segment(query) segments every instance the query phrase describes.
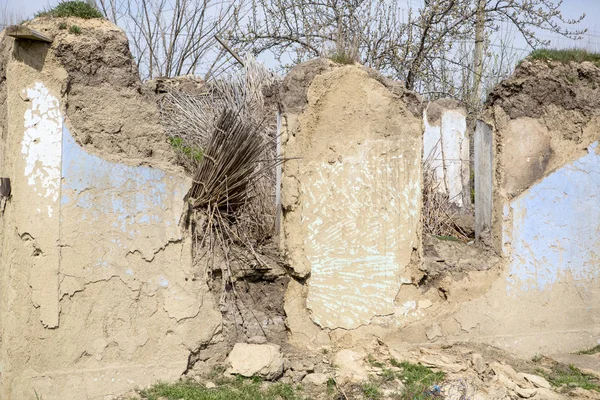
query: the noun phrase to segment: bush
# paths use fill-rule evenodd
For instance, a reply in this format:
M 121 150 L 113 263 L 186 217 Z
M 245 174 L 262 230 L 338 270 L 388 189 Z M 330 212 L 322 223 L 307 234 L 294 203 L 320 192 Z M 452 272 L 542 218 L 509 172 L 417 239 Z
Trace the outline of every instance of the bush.
M 93 6 L 83 1 L 77 0 L 72 1 L 63 1 L 53 8 L 36 13 L 36 17 L 77 17 L 86 19 L 99 18 L 104 18 L 101 12 Z

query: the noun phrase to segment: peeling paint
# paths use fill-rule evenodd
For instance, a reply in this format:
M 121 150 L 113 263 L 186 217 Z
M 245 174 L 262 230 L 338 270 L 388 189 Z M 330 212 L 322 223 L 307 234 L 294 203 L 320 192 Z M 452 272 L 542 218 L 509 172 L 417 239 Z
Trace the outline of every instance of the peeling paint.
M 32 87 L 22 90 L 30 104 L 24 115 L 24 124 L 25 128 L 21 151 L 25 159 L 25 169 L 24 173 L 28 183 L 38 195 L 52 202 L 57 202 L 60 191 L 60 184 L 62 119 L 59 100 L 51 94 L 43 83 L 38 82 Z M 44 210 L 51 218 L 54 212 L 55 204 L 47 205 Z M 39 214 L 43 209 L 35 209 Z

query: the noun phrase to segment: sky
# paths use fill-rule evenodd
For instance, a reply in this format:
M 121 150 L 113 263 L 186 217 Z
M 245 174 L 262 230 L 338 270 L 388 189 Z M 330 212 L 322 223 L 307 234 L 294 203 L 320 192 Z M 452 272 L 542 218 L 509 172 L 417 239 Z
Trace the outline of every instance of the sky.
M 577 28 L 587 28 L 588 32 L 584 36 L 583 40 L 575 42 L 569 40 L 556 34 L 547 32 L 540 32 L 540 37 L 551 40 L 551 47 L 555 48 L 576 47 L 583 47 L 590 51 L 600 52 L 600 0 L 564 0 L 562 7 L 563 14 L 565 18 L 577 18 L 581 13 L 586 13 L 586 17 Z M 60 0 L 0 0 L 0 6 L 5 6 L 7 10 L 18 13 L 21 17 L 30 17 L 36 12 L 42 9 L 50 7 L 55 4 Z M 523 39 L 516 33 L 513 45 L 516 52 L 524 56 L 531 50 Z M 401 2 L 406 2 L 407 6 L 411 5 L 414 7 L 420 4 L 420 0 L 398 0 Z

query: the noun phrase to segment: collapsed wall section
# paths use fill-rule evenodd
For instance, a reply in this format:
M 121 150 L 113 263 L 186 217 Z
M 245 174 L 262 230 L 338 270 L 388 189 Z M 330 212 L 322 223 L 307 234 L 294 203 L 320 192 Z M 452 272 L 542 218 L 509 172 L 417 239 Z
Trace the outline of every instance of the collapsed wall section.
M 187 370 L 190 354 L 207 344 L 220 329 L 221 319 L 205 281 L 195 279 L 191 259 L 191 241 L 179 227 L 184 197 L 191 183 L 179 171 L 162 162 L 160 153 L 138 160 L 121 157 L 140 154 L 135 146 L 137 136 L 125 129 L 124 114 L 141 115 L 153 109 L 140 98 L 114 90 L 109 82 L 100 83 L 94 92 L 98 114 L 87 104 L 86 124 L 94 125 L 94 118 L 103 119 L 102 101 L 112 101 L 114 109 L 123 108 L 121 112 L 111 116 L 111 122 L 122 127 L 111 133 L 109 143 L 127 144 L 132 149 L 118 154 L 103 154 L 107 149 L 92 145 L 103 142 L 104 131 L 97 136 L 83 124 L 73 124 L 70 91 L 77 86 L 60 50 L 68 39 L 57 34 L 52 44 L 2 38 L 5 78 L 0 84 L 6 118 L 3 122 L 5 141 L 0 149 L 0 176 L 11 178 L 12 196 L 0 218 L 0 327 L 2 339 L 0 347 L 0 396 L 4 399 L 35 399 L 37 394 L 45 399 L 101 399 L 114 398 L 136 387 L 145 386 L 158 380 L 176 380 Z M 90 38 L 115 29 L 111 23 L 76 21 Z M 164 140 L 160 127 L 147 121 L 144 127 L 149 143 Z M 88 72 L 93 80 L 100 68 Z M 57 19 L 40 25 L 59 24 Z M 126 69 L 122 76 L 136 71 Z
M 536 352 L 571 351 L 596 345 L 600 339 L 600 328 L 596 322 L 599 318 L 600 290 L 599 232 L 600 228 L 599 200 L 600 166 L 598 143 L 600 136 L 600 117 L 598 113 L 600 69 L 591 63 L 567 64 L 524 61 L 511 78 L 500 84 L 491 95 L 485 117 L 486 122 L 479 121 L 475 135 L 476 151 L 476 207 L 477 235 L 492 244 L 506 259 L 506 269 L 501 280 L 475 310 L 495 318 L 494 326 L 479 325 L 476 329 L 479 335 L 488 336 L 494 344 L 532 354 Z M 497 296 L 504 298 L 503 303 L 495 305 L 492 299 Z M 469 317 L 472 325 L 476 318 Z
M 411 283 L 411 268 L 416 267 L 420 256 L 421 153 L 422 145 L 420 115 L 412 113 L 401 99 L 363 68 L 358 66 L 337 67 L 324 60 L 314 60 L 295 67 L 284 82 L 281 96 L 283 100 L 282 155 L 287 160 L 283 167 L 282 184 L 282 245 L 287 259 L 299 283 L 291 283 L 287 291 L 295 295 L 286 297 L 286 311 L 292 334 L 310 336 L 315 324 L 322 329 L 354 329 L 371 324 L 374 320 L 402 315 L 402 307 L 395 302 L 403 283 Z M 293 305 L 304 307 L 309 311 L 310 321 L 304 315 Z M 294 296 L 305 297 L 305 302 Z M 294 331 L 299 326 L 302 332 Z M 299 322 L 303 317 L 305 324 Z

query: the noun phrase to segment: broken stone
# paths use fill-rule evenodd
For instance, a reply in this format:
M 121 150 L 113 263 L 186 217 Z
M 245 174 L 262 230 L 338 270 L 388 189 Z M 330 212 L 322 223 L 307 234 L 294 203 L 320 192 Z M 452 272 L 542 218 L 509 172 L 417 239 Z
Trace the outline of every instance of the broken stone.
M 284 363 L 279 346 L 274 344 L 256 344 L 236 343 L 233 349 L 228 356 L 228 360 L 230 367 L 227 372 L 247 377 L 258 376 L 268 380 L 272 380 L 282 376 L 284 369 Z
M 512 390 L 520 397 L 525 398 L 529 398 L 537 394 L 537 389 L 524 389 L 517 386 Z
M 593 391 L 583 389 L 583 388 L 578 387 L 576 388 L 570 392 L 570 395 L 575 399 L 584 399 L 599 400 L 600 398 L 600 393 Z
M 368 374 L 363 359 L 367 356 L 363 353 L 356 352 L 352 350 L 347 349 L 339 352 L 335 355 L 334 363 L 338 368 L 336 375 L 341 382 L 360 382 L 368 379 Z
M 216 384 L 212 382 L 211 383 L 210 381 L 205 383 L 205 387 L 208 389 L 211 389 L 216 388 Z
M 519 376 L 516 372 L 510 365 L 502 364 L 498 362 L 494 362 L 490 364 L 490 367 L 494 372 L 497 375 L 503 374 L 512 380 L 518 383 L 526 383 L 523 377 Z
M 427 337 L 429 340 L 433 340 L 437 338 L 442 336 L 442 333 L 440 325 L 436 323 L 426 332 Z
M 448 357 L 432 355 L 424 355 L 419 358 L 420 363 L 426 366 L 433 367 L 437 368 L 446 372 L 456 373 L 467 370 L 467 366 L 450 359 Z
M 564 399 L 564 397 L 555 392 L 550 389 L 542 388 L 538 388 L 537 391 L 537 398 L 545 400 L 560 400 Z
M 418 303 L 418 308 L 421 309 L 425 309 L 430 308 L 433 304 L 430 300 L 426 299 L 422 300 L 419 300 Z
M 294 382 L 295 383 L 299 383 L 307 376 L 307 372 L 305 371 L 296 371 L 294 372 L 293 373 L 292 378 Z
M 551 386 L 550 384 L 547 380 L 540 376 L 531 374 L 530 374 L 521 373 L 517 375 L 524 377 L 523 378 L 534 385 L 535 387 L 540 388 L 544 388 L 548 389 L 552 387 Z
M 313 372 L 315 368 L 315 367 L 314 363 L 310 362 L 306 363 L 300 360 L 294 360 L 290 362 L 290 368 L 295 371 L 302 371 Z
M 499 383 L 511 390 L 516 390 L 517 387 L 518 389 L 518 385 L 505 375 L 501 373 L 500 373 L 496 375 Z
M 312 385 L 319 386 L 326 384 L 329 378 L 326 374 L 318 373 L 312 373 L 307 375 L 306 375 L 302 381 L 303 384 L 308 384 Z
M 474 370 L 478 373 L 481 374 L 486 371 L 486 365 L 481 354 L 475 353 L 472 356 L 472 361 Z
M 263 336 L 253 336 L 247 340 L 247 343 L 252 344 L 263 344 L 267 343 L 267 338 Z

